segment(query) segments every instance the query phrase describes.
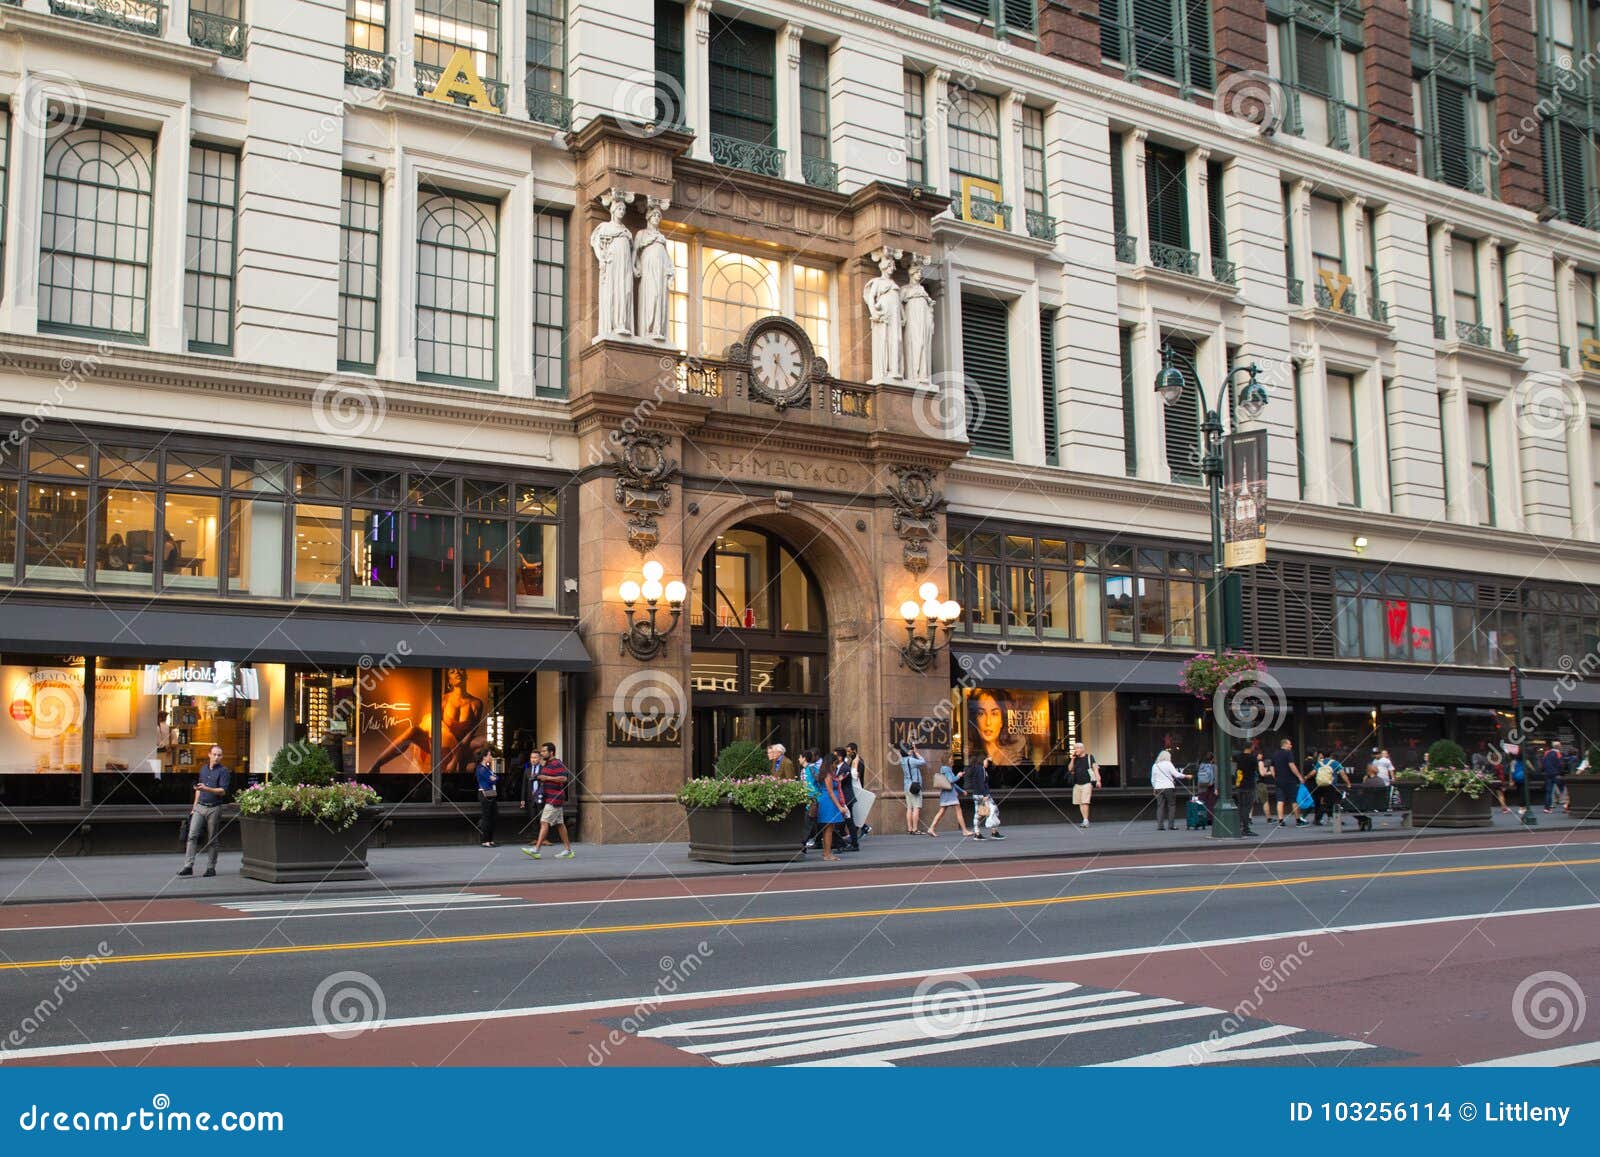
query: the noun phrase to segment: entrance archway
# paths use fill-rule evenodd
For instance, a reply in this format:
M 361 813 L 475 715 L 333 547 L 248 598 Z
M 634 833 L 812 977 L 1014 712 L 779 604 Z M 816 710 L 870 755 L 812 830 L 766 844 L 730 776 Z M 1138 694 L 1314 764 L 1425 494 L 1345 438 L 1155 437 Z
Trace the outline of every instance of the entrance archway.
M 782 536 L 747 521 L 720 533 L 706 551 L 696 572 L 690 606 L 693 775 L 711 774 L 718 752 L 737 739 L 749 739 L 761 744 L 782 743 L 793 757 L 804 747 L 825 745 L 828 734 L 828 623 L 821 585 L 801 552 Z

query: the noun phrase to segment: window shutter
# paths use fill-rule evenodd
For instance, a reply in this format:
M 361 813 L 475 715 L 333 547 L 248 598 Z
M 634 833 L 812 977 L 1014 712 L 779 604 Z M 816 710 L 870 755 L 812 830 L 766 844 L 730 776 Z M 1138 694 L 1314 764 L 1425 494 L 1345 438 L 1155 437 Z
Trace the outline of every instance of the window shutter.
M 1183 154 L 1160 146 L 1148 145 L 1146 160 L 1146 190 L 1149 212 L 1151 242 L 1188 249 L 1186 173 Z
M 1202 478 L 1201 470 L 1200 424 L 1201 416 L 1195 366 L 1196 351 L 1192 344 L 1180 339 L 1168 339 L 1172 363 L 1184 376 L 1187 387 L 1178 402 L 1165 406 L 1165 445 L 1169 470 L 1173 481 L 1197 486 Z
M 1123 410 L 1122 423 L 1124 442 L 1125 472 L 1129 477 L 1137 476 L 1137 443 L 1136 436 L 1134 363 L 1132 345 L 1132 329 L 1123 326 L 1119 331 L 1119 347 Z
M 1212 44 L 1210 0 L 1186 0 L 1185 14 L 1186 24 L 1186 47 L 1188 55 L 1188 79 L 1193 86 L 1208 90 L 1214 87 L 1214 67 L 1211 52 Z
M 1453 186 L 1465 189 L 1471 185 L 1472 164 L 1468 154 L 1470 140 L 1468 94 L 1464 86 L 1435 76 L 1435 137 L 1440 179 Z
M 1256 636 L 1253 642 L 1254 653 L 1266 655 L 1286 655 L 1284 632 L 1284 593 L 1281 578 L 1275 574 L 1258 583 L 1255 590 Z
M 1105 59 L 1126 63 L 1125 47 L 1120 17 L 1121 13 L 1119 0 L 1099 0 L 1099 15 L 1101 55 Z
M 1219 162 L 1207 162 L 1208 221 L 1210 246 L 1213 257 L 1227 259 L 1227 234 L 1224 208 L 1223 169 Z
M 987 20 L 991 14 L 990 0 L 944 0 L 944 7 L 957 10 L 977 17 L 982 21 Z
M 1332 568 L 1312 564 L 1308 566 L 1307 605 L 1310 622 L 1309 655 L 1318 658 L 1335 658 L 1337 641 L 1335 618 L 1335 599 L 1333 589 Z
M 1300 88 L 1325 98 L 1332 97 L 1332 81 L 1330 71 L 1331 45 L 1328 39 L 1312 31 L 1302 24 L 1297 24 L 1294 29 L 1295 39 L 1295 59 L 1297 84 Z
M 685 117 L 683 94 L 685 82 L 685 59 L 684 44 L 685 14 L 683 5 L 672 0 L 655 0 L 655 65 L 658 76 L 654 117 L 657 124 L 670 126 L 681 125 Z
M 775 33 L 769 29 L 712 15 L 708 50 L 711 126 L 712 134 L 772 147 L 776 141 Z
M 1008 458 L 1012 456 L 1011 414 L 1009 384 L 1008 310 L 1004 302 L 974 295 L 962 295 L 962 351 L 968 439 L 975 454 Z
M 1589 202 L 1586 158 L 1590 148 L 1587 132 L 1575 125 L 1563 121 L 1558 123 L 1561 207 L 1563 218 L 1577 225 L 1588 225 L 1591 215 Z
M 1133 36 L 1137 67 L 1142 71 L 1177 79 L 1177 49 L 1174 16 L 1176 0 L 1132 0 Z
M 1007 28 L 1031 32 L 1035 26 L 1035 0 L 1003 0 L 1004 6 L 1005 20 Z
M 1053 332 L 1058 312 L 1053 308 L 1042 308 L 1039 316 L 1042 375 L 1041 379 L 1043 398 L 1043 426 L 1045 457 L 1046 465 L 1059 465 L 1059 425 L 1058 412 L 1059 402 L 1056 389 L 1056 349 Z
M 1125 189 L 1122 170 L 1124 142 L 1122 134 L 1114 132 L 1110 134 L 1110 183 L 1111 187 L 1114 230 L 1119 233 L 1126 233 Z

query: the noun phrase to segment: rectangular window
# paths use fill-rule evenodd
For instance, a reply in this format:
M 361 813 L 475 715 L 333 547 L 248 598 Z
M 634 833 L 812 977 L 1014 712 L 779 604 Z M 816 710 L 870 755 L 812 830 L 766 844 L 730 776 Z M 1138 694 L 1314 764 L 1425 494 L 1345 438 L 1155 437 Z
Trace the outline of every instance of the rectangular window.
M 1028 212 L 1042 214 L 1047 213 L 1047 197 L 1045 175 L 1044 118 L 1043 110 L 1024 107 L 1022 123 L 1023 179 L 1025 206 Z
M 532 107 L 532 94 L 564 95 L 566 66 L 566 0 L 526 0 L 526 83 Z
M 0 578 L 9 579 L 14 578 L 17 541 L 18 511 L 17 507 L 19 482 L 0 478 Z
M 924 186 L 929 184 L 926 161 L 925 78 L 921 73 L 907 69 L 903 73 L 904 107 L 904 148 L 906 159 L 906 182 L 912 186 Z
M 1126 205 L 1123 167 L 1125 142 L 1122 133 L 1112 132 L 1109 136 L 1109 181 L 1112 199 L 1113 227 L 1119 239 L 1127 233 Z M 1124 255 L 1119 244 L 1118 260 L 1132 260 L 1131 255 Z
M 1337 276 L 1345 273 L 1345 258 L 1341 223 L 1342 203 L 1337 200 L 1314 194 L 1310 199 L 1311 213 L 1312 275 L 1319 277 L 1324 270 Z
M 382 185 L 378 179 L 346 172 L 341 182 L 339 332 L 338 364 L 341 369 L 376 370 L 378 352 L 381 252 Z
M 155 141 L 150 136 L 95 127 L 81 127 L 53 130 L 46 143 L 40 232 L 39 329 L 145 340 L 147 333 L 153 175 Z
M 1163 267 L 1170 266 L 1170 258 L 1163 258 L 1155 249 L 1161 247 L 1186 253 L 1190 251 L 1189 238 L 1186 160 L 1184 153 L 1158 145 L 1147 145 L 1145 173 L 1152 262 Z M 1193 273 L 1197 271 L 1191 268 L 1182 271 Z
M 381 58 L 387 51 L 387 0 L 346 0 L 346 46 Z
M 807 333 L 817 354 L 831 360 L 832 312 L 830 275 L 826 269 L 797 264 L 793 268 L 795 319 Z
M 1059 402 L 1056 389 L 1056 355 L 1055 330 L 1057 309 L 1046 308 L 1039 311 L 1039 324 L 1042 372 L 1044 455 L 1046 465 L 1059 465 Z
M 1437 415 L 1440 434 L 1440 462 L 1444 494 L 1447 504 L 1451 501 L 1452 485 L 1451 475 L 1452 465 L 1449 455 L 1449 444 L 1445 434 L 1448 424 L 1445 396 L 1441 392 L 1437 397 Z
M 184 242 L 184 334 L 190 349 L 207 354 L 225 354 L 234 348 L 234 234 L 238 202 L 238 153 L 231 150 L 196 145 L 189 150 L 189 213 Z
M 1133 348 L 1133 330 L 1128 327 L 1119 327 L 1119 356 L 1122 396 L 1122 428 L 1124 443 L 1125 476 L 1134 477 L 1138 472 L 1138 457 L 1136 431 L 1135 387 Z
M 977 223 L 1004 226 L 1003 213 L 998 207 L 1004 200 L 1000 162 L 999 103 L 996 97 L 953 84 L 949 88 L 948 134 L 951 194 L 956 200 L 954 210 L 965 219 Z
M 1491 139 L 1487 130 L 1492 123 L 1491 102 L 1479 99 L 1463 84 L 1431 73 L 1421 80 L 1420 91 L 1424 121 L 1423 133 L 1427 174 L 1432 178 L 1461 189 L 1482 193 L 1492 192 L 1493 184 L 1490 155 L 1484 144 Z
M 1384 320 L 1380 315 L 1381 307 L 1377 304 L 1382 301 L 1378 263 L 1378 247 L 1375 211 L 1369 207 L 1364 207 L 1362 212 L 1366 247 L 1365 261 L 1366 289 L 1372 307 L 1370 311 L 1373 317 Z
M 683 5 L 672 0 L 655 0 L 655 44 L 656 91 L 654 117 L 656 125 L 682 128 L 685 123 L 685 10 Z
M 709 49 L 711 129 L 712 135 L 772 148 L 776 142 L 775 33 L 755 25 L 711 15 Z
M 1328 417 L 1331 497 L 1335 503 L 1345 506 L 1360 506 L 1359 467 L 1354 382 L 1349 375 L 1329 372 L 1326 382 Z
M 1207 186 L 1208 234 L 1213 260 L 1226 261 L 1228 253 L 1228 234 L 1225 209 L 1224 170 L 1220 163 L 1208 160 L 1206 168 Z
M 533 374 L 536 393 L 543 396 L 559 396 L 565 393 L 565 340 L 567 285 L 567 214 L 558 212 L 535 211 L 533 223 Z
M 1183 374 L 1187 387 L 1177 402 L 1164 406 L 1166 458 L 1171 481 L 1191 485 L 1199 485 L 1202 479 L 1200 434 L 1201 410 L 1196 373 L 1196 347 L 1182 337 L 1168 336 L 1164 340 L 1165 347 L 1170 350 L 1171 364 Z
M 829 48 L 822 44 L 806 41 L 801 44 L 799 69 L 800 109 L 802 158 L 826 162 L 830 157 L 829 70 Z
M 966 433 L 976 455 L 1004 458 L 1012 458 L 1011 404 L 1009 382 L 1008 306 L 1005 302 L 972 294 L 963 294 L 961 300 Z
M 469 384 L 487 384 L 495 382 L 497 351 L 497 204 L 425 189 L 418 203 L 417 360 L 419 378 Z
M 1577 271 L 1574 278 L 1574 313 L 1578 342 L 1580 360 L 1589 344 L 1600 335 L 1600 331 L 1597 327 L 1597 296 L 1597 276 L 1594 272 Z
M 230 501 L 227 564 L 228 590 L 233 593 L 263 598 L 279 598 L 283 594 L 284 543 L 286 511 L 284 502 L 274 498 L 235 497 Z M 242 484 L 236 480 L 236 489 Z
M 1480 300 L 1477 260 L 1477 242 L 1473 239 L 1457 235 L 1451 241 L 1451 265 L 1452 289 L 1456 323 L 1475 326 L 1481 323 Z
M 504 108 L 495 91 L 500 73 L 500 0 L 416 0 L 414 44 L 415 65 L 419 91 L 430 91 L 438 84 L 444 68 L 459 49 L 468 50 L 480 78 L 488 87 L 491 100 L 498 106 Z
M 1468 402 L 1469 445 L 1472 491 L 1472 516 L 1475 523 L 1486 526 L 1496 525 L 1494 494 L 1494 485 L 1491 443 L 1490 406 L 1483 402 Z
M 1139 71 L 1209 90 L 1214 84 L 1210 0 L 1099 0 L 1100 41 L 1102 56 Z

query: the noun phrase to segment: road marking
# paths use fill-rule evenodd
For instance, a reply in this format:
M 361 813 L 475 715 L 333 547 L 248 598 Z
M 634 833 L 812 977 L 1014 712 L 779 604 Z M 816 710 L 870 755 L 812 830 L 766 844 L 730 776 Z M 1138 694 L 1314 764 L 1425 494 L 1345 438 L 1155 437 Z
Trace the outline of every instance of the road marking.
M 550 1006 L 527 1006 L 387 1019 L 373 1031 L 579 1014 L 722 1000 L 781 996 L 926 979 L 930 972 L 925 968 L 911 971 L 680 993 L 659 992 Z M 1600 903 L 1513 910 L 1497 910 L 1455 915 L 1302 929 L 1174 944 L 1160 944 L 1060 956 L 959 965 L 939 970 L 935 975 L 980 974 L 1250 945 L 1286 939 L 1297 940 L 1497 919 L 1600 911 Z M 141 1038 L 6 1050 L 7 1059 L 43 1058 L 120 1051 L 320 1036 L 342 1028 L 315 1024 L 278 1028 Z
M 1466 1067 L 1557 1067 L 1600 1062 L 1600 1041 L 1596 1041 L 1476 1062 Z
M 1280 865 L 1327 863 L 1330 859 L 1345 863 L 1369 859 L 1393 861 L 1400 857 L 1474 854 L 1494 852 L 1523 852 L 1539 848 L 1559 849 L 1584 846 L 1597 841 L 1560 840 L 1547 843 L 1524 843 L 1476 848 L 1436 848 L 1339 856 L 1333 848 L 1329 855 L 1264 859 L 1249 857 L 1242 860 L 1112 864 L 1100 867 L 943 880 L 939 879 L 830 886 L 829 891 L 840 892 L 963 886 L 1155 870 L 1255 868 Z M 737 899 L 804 894 L 810 890 L 814 877 L 805 877 L 804 886 L 763 888 L 753 890 L 632 897 L 607 897 L 579 900 L 510 900 L 473 907 L 473 911 L 511 910 Z M 325 918 L 352 914 L 338 911 L 286 912 L 281 914 L 210 917 L 141 921 L 128 921 L 0 927 L 0 936 L 26 932 L 142 928 Z M 402 913 L 374 912 L 369 915 L 424 915 L 451 910 L 447 908 L 419 908 Z M 953 861 L 943 864 L 928 864 L 929 868 L 975 866 L 973 861 Z M 856 870 L 879 871 L 903 870 L 893 864 L 880 867 L 865 865 Z M 520 887 L 532 882 L 518 881 L 499 886 Z M 221 907 L 232 906 L 220 901 L 211 901 Z M 294 904 L 289 899 L 275 903 Z
M 313 895 L 291 899 L 277 899 L 219 902 L 217 906 L 244 913 L 275 913 L 294 914 L 304 909 L 338 909 L 343 910 L 369 908 L 395 909 L 424 905 L 448 906 L 481 904 L 510 899 L 497 893 L 380 894 L 318 898 Z M 341 912 L 326 914 L 345 914 Z
M 1094 1064 L 1088 1067 L 1167 1067 L 1246 1062 L 1317 1053 L 1343 1053 L 1376 1047 L 1367 1043 L 1348 1040 L 1302 1042 L 1265 1046 L 1264 1042 L 1293 1036 L 1309 1030 L 1283 1025 L 1271 1025 L 1260 1029 L 1247 1030 L 1210 1038 L 1192 1045 L 1179 1046 L 1133 1057 Z
M 1571 860 L 1552 860 L 1493 865 L 1463 865 L 1363 873 L 1344 873 L 1254 881 L 1238 881 L 1095 893 L 1079 896 L 1054 896 L 967 903 L 786 914 L 595 926 L 324 943 L 307 945 L 269 945 L 176 952 L 102 956 L 77 960 L 69 957 L 41 960 L 0 962 L 0 972 L 69 968 L 95 960 L 94 967 L 168 962 L 423 948 L 558 938 L 726 928 L 1041 908 L 1130 899 L 1305 886 L 1333 883 L 1489 872 L 1524 871 L 1600 864 L 1600 857 Z

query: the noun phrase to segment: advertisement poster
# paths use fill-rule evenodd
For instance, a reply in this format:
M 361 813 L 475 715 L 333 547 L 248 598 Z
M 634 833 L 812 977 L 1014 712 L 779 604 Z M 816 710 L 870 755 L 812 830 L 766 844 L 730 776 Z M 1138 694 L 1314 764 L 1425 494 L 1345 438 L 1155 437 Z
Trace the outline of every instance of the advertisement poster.
M 370 690 L 363 690 L 359 702 L 356 759 L 363 774 L 427 774 L 431 773 L 434 720 L 431 701 L 432 671 L 398 668 L 373 675 Z M 451 668 L 443 672 L 443 685 L 438 723 L 442 768 L 447 773 L 468 772 L 486 743 L 485 726 L 488 704 L 488 671 Z
M 1232 435 L 1226 439 L 1224 492 L 1222 497 L 1223 513 L 1224 564 L 1228 569 L 1261 564 L 1266 560 L 1267 470 L 1266 430 L 1256 430 Z
M 964 689 L 965 719 L 965 758 L 972 763 L 988 756 L 999 766 L 1043 763 L 1050 750 L 1049 692 L 984 687 Z

